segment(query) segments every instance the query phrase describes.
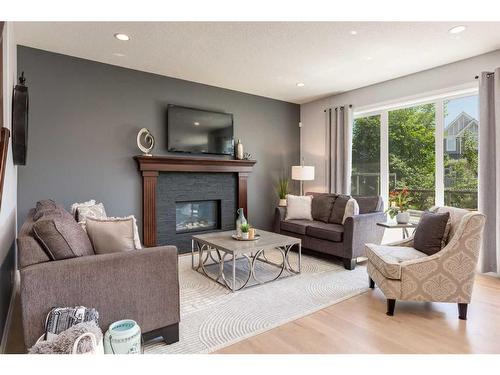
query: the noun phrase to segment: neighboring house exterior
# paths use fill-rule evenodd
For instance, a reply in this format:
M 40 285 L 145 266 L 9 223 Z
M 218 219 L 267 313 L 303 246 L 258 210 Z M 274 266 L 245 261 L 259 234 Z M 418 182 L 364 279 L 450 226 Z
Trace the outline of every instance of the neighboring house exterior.
M 444 130 L 444 151 L 452 158 L 459 158 L 462 154 L 462 141 L 465 132 L 470 132 L 477 140 L 478 136 L 478 128 L 479 122 L 474 118 L 465 112 L 461 112 Z

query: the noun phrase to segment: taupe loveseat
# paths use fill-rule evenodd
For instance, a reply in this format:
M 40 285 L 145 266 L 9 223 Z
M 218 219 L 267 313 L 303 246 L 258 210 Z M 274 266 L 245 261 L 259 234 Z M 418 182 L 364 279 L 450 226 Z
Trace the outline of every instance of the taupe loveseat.
M 107 254 L 95 255 L 91 250 L 78 256 L 60 260 L 52 260 L 33 234 L 33 225 L 38 220 L 50 220 L 54 217 L 58 217 L 58 225 L 68 225 L 74 227 L 71 214 L 52 201 L 42 201 L 37 203 L 37 208 L 30 210 L 28 217 L 21 229 L 17 240 L 19 253 L 19 262 L 21 278 L 21 298 L 24 339 L 27 348 L 31 347 L 44 332 L 45 318 L 52 307 L 76 306 L 80 305 L 96 308 L 99 313 L 99 324 L 104 333 L 112 322 L 123 319 L 134 319 L 140 326 L 145 340 L 161 336 L 168 343 L 177 342 L 180 317 L 179 308 L 178 255 L 176 246 L 165 246 Z M 82 233 L 75 233 L 73 240 Z
M 359 214 L 347 218 L 343 225 L 338 223 L 315 220 L 285 220 L 286 214 L 286 207 L 277 207 L 275 213 L 274 232 L 302 239 L 302 248 L 309 249 L 342 258 L 344 267 L 349 270 L 353 270 L 356 265 L 356 258 L 365 255 L 365 243 L 372 243 L 380 244 L 384 233 L 384 228 L 376 225 L 376 223 L 386 221 L 386 216 L 383 210 L 383 202 L 380 196 L 365 197 L 359 196 L 353 196 L 359 206 Z M 330 195 L 335 200 L 336 194 L 310 192 L 305 195 L 313 195 L 313 200 L 321 196 Z M 345 207 L 339 207 L 342 212 L 338 212 L 336 216 L 342 218 Z M 333 205 L 332 210 L 340 209 Z

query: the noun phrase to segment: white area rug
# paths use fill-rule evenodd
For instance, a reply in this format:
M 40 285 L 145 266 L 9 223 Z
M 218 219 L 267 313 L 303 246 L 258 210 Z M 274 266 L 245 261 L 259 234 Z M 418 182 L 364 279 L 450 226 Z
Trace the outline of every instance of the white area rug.
M 270 283 L 249 288 L 233 293 L 192 269 L 190 256 L 180 256 L 179 263 L 181 311 L 180 340 L 176 344 L 167 345 L 160 341 L 147 343 L 145 347 L 145 353 L 208 353 L 235 343 L 354 296 L 368 290 L 368 282 L 366 268 L 359 264 L 354 271 L 346 271 L 340 263 L 303 255 L 302 260 L 302 273 L 296 276 L 280 279 Z M 277 272 L 267 265 L 260 268 L 261 274 L 270 278 Z M 296 267 L 296 257 L 292 256 L 291 266 Z M 274 259 L 273 254 L 267 254 L 269 259 Z M 246 267 L 242 262 L 239 267 Z M 244 270 L 239 276 L 244 277 Z

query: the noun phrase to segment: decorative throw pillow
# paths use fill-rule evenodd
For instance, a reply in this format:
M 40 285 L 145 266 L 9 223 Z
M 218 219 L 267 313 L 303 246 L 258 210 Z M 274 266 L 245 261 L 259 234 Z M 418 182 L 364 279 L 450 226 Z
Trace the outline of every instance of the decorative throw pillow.
M 140 240 L 138 228 L 137 223 L 137 221 L 134 215 L 129 215 L 131 216 L 121 217 L 107 217 L 107 219 L 121 220 L 122 219 L 132 219 L 134 224 L 134 244 L 136 249 L 142 249 L 141 241 Z
M 57 260 L 95 254 L 88 236 L 78 223 L 67 213 L 65 214 L 59 213 L 51 216 L 50 219 L 39 220 L 35 222 L 32 229 L 35 237 L 36 238 L 52 260 Z
M 345 195 L 341 194 L 336 197 L 328 222 L 336 224 L 343 224 L 344 217 L 347 203 L 351 198 L 349 195 Z
M 347 217 L 352 217 L 350 216 L 358 215 L 360 210 L 359 211 L 359 206 L 357 202 L 354 198 L 350 198 L 347 202 L 345 208 L 344 215 L 342 220 L 342 224 L 344 224 Z
M 337 195 L 331 194 L 322 194 L 324 195 L 313 196 L 312 203 L 312 216 L 314 220 L 321 221 L 327 223 L 331 214 L 332 209 Z
M 429 255 L 433 255 L 441 250 L 445 242 L 445 233 L 450 216 L 449 212 L 443 213 L 424 212 L 421 217 L 418 225 L 415 231 L 413 245 L 415 249 Z
M 125 218 L 113 218 L 99 219 L 87 218 L 87 232 L 92 242 L 96 254 L 103 254 L 135 250 L 137 248 L 134 236 L 136 228 L 133 215 Z
M 50 218 L 53 214 L 57 215 L 60 213 L 66 212 L 63 207 L 55 202 L 54 200 L 49 199 L 47 200 L 42 200 L 37 202 L 33 217 L 33 220 L 36 221 L 41 219 L 45 219 Z
M 287 196 L 287 206 L 285 220 L 304 219 L 302 220 L 313 220 L 312 213 L 312 196 L 297 196 L 289 194 Z
M 96 201 L 93 199 L 86 202 L 78 203 L 72 203 L 70 211 L 71 213 L 75 219 L 75 220 L 79 221 L 77 215 L 77 211 L 79 207 L 88 206 L 92 206 L 96 204 Z
M 76 213 L 77 220 L 80 224 L 85 230 L 85 223 L 87 218 L 102 219 L 106 219 L 106 212 L 103 204 L 101 203 L 91 205 L 82 205 L 77 208 Z

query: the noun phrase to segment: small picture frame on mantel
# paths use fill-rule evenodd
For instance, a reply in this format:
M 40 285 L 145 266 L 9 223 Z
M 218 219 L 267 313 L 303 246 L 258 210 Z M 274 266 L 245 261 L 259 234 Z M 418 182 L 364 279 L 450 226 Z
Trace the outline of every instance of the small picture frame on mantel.
M 1 210 L 3 190 L 5 175 L 6 165 L 7 159 L 7 155 L 10 133 L 9 129 L 2 127 L 0 130 L 0 210 Z

